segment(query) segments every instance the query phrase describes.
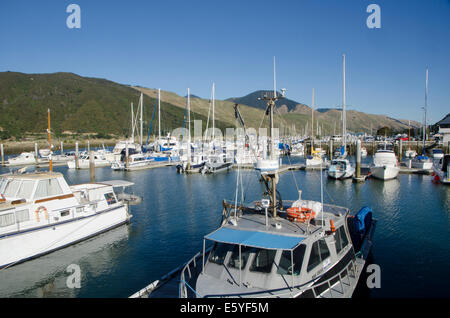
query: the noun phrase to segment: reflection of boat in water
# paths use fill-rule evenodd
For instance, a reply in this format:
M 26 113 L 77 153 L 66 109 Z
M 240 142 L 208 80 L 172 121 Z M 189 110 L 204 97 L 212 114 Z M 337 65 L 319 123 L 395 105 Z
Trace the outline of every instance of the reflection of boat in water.
M 120 257 L 120 245 L 125 243 L 128 238 L 129 230 L 127 226 L 121 226 L 112 230 L 73 245 L 69 248 L 59 250 L 39 258 L 0 271 L 0 297 L 76 297 L 76 293 L 79 289 L 71 289 L 67 287 L 66 283 L 70 274 L 67 270 L 68 266 L 72 264 L 76 264 L 80 266 L 83 275 L 97 276 L 108 270 L 112 264 L 117 263 L 117 258 Z M 83 282 L 81 285 L 83 289 Z

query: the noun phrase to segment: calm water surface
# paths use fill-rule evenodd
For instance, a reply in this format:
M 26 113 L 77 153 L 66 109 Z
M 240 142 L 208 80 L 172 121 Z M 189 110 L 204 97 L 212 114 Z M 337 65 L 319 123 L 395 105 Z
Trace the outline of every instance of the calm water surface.
M 96 180 L 124 179 L 135 183 L 134 193 L 143 197 L 141 205 L 131 206 L 131 223 L 80 243 L 28 262 L 0 271 L 0 297 L 127 297 L 180 265 L 202 249 L 202 237 L 217 228 L 221 220 L 222 200 L 235 198 L 237 170 L 212 176 L 208 175 L 181 175 L 176 173 L 175 166 L 134 172 L 115 172 L 108 168 L 96 168 Z M 355 213 L 363 206 L 371 206 L 378 221 L 374 238 L 373 261 L 381 267 L 381 288 L 370 290 L 369 297 L 450 297 L 448 267 L 450 259 L 450 187 L 431 183 L 431 176 L 411 175 L 399 175 L 398 179 L 385 182 L 373 179 L 361 184 L 355 184 L 350 180 L 340 181 L 328 180 L 324 171 L 324 202 L 345 206 Z M 298 198 L 296 183 L 303 192 L 302 198 L 320 200 L 320 173 L 316 171 L 296 171 L 283 173 L 277 186 L 285 200 Z M 259 199 L 263 189 L 254 171 L 243 170 L 244 195 L 247 201 Z M 69 184 L 89 182 L 89 170 L 72 171 L 64 167 L 55 167 L 55 171 L 63 172 Z M 71 264 L 78 264 L 81 270 L 81 289 L 67 289 L 66 281 L 70 274 L 66 269 Z

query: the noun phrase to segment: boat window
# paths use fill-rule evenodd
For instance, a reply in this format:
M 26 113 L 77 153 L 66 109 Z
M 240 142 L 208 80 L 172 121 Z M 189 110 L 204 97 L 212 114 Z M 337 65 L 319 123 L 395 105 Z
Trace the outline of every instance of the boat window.
M 113 195 L 115 194 L 111 192 L 109 193 L 104 194 L 106 200 L 108 204 L 108 205 L 115 204 L 117 202 L 115 196 Z
M 250 268 L 250 271 L 257 272 L 270 273 L 274 260 L 276 254 L 276 250 L 259 249 L 255 249 L 255 255 L 254 259 Z
M 0 227 L 5 227 L 11 225 L 15 223 L 14 217 L 14 213 L 10 213 L 6 214 L 0 215 Z
M 307 269 L 308 272 L 315 268 L 318 265 L 324 260 L 330 256 L 330 253 L 328 248 L 324 239 L 322 239 L 313 243 L 311 250 L 310 256 Z
M 5 188 L 8 182 L 8 180 L 4 178 L 0 179 L 0 193 L 4 193 Z
M 18 192 L 17 197 L 27 199 L 31 199 L 31 195 L 34 187 L 35 181 L 31 180 L 23 180 Z
M 16 194 L 20 184 L 21 180 L 17 180 L 13 179 L 7 185 L 4 193 L 5 197 L 15 197 L 15 193 Z
M 241 259 L 239 259 L 239 245 L 235 245 L 229 261 L 228 264 L 229 267 L 240 269 L 244 269 L 248 260 L 248 258 L 250 254 L 251 251 L 252 253 L 252 248 L 244 246 L 241 246 Z
M 232 248 L 231 245 L 223 243 L 216 243 L 209 257 L 209 261 L 223 266 L 225 258 L 228 252 Z
M 35 199 L 51 196 L 59 195 L 63 193 L 61 188 L 57 179 L 49 179 L 45 180 L 40 180 L 37 187 L 35 194 Z
M 341 227 L 337 229 L 335 236 L 336 244 L 336 251 L 338 254 L 341 250 L 347 246 L 349 242 L 346 234 L 344 226 L 341 226 Z
M 70 210 L 65 210 L 60 212 L 60 216 L 63 217 L 68 216 L 70 214 Z
M 22 210 L 16 211 L 16 220 L 18 223 L 28 221 L 30 218 L 29 214 L 29 210 L 27 208 L 26 210 Z
M 292 273 L 291 255 L 291 251 L 284 250 L 281 255 L 280 262 L 278 268 L 277 273 L 283 275 L 291 275 Z M 293 272 L 294 275 L 300 275 L 306 247 L 306 245 L 302 244 L 296 248 L 293 252 L 294 271 Z

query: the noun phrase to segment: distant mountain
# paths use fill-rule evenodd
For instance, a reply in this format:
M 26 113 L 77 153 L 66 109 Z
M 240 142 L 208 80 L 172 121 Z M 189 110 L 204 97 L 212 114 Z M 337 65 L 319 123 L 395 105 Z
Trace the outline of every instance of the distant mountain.
M 12 72 L 0 72 L 0 140 L 12 137 L 20 139 L 29 133 L 45 133 L 47 126 L 47 108 L 51 108 L 52 130 L 57 138 L 65 132 L 108 134 L 119 136 L 129 135 L 131 118 L 130 104 L 133 103 L 135 113 L 139 101 L 140 93 L 144 93 L 144 131 L 148 132 L 157 100 L 157 90 L 138 86 L 134 87 L 113 82 L 105 79 L 84 77 L 71 73 L 31 74 Z M 227 128 L 233 128 L 238 125 L 235 118 L 234 103 L 238 103 L 240 111 L 247 128 L 267 128 L 269 123 L 264 111 L 265 103 L 257 98 L 274 92 L 261 90 L 240 98 L 231 98 L 227 100 L 215 100 L 215 126 L 223 131 Z M 277 102 L 278 107 L 275 113 L 274 126 L 285 132 L 309 133 L 311 129 L 311 107 L 289 99 L 283 99 Z M 373 115 L 355 111 L 347 111 L 347 126 L 349 131 L 360 132 L 373 132 L 382 127 L 387 126 L 393 131 L 400 131 L 408 128 L 408 121 L 395 119 L 381 115 Z M 183 126 L 186 102 L 184 97 L 168 91 L 161 91 L 161 132 L 165 133 Z M 320 127 L 323 134 L 340 133 L 342 110 L 330 108 L 314 111 L 314 128 Z M 191 94 L 191 120 L 201 120 L 203 129 L 207 126 L 210 101 Z M 157 130 L 156 115 L 152 124 L 152 136 Z M 412 126 L 419 126 L 419 123 L 411 122 Z M 209 116 L 209 128 L 213 125 Z
M 259 90 L 242 97 L 236 97 L 225 99 L 231 102 L 250 106 L 258 108 L 265 110 L 266 108 L 266 102 L 263 100 L 258 100 L 258 98 L 262 98 L 265 95 L 269 96 L 273 96 L 273 90 Z M 287 98 L 281 98 L 277 103 L 277 107 L 283 109 L 283 108 L 289 112 L 293 111 L 300 106 L 307 106 Z M 277 91 L 277 95 L 281 95 L 281 93 Z
M 408 128 L 408 120 L 397 119 L 382 115 L 368 114 L 352 110 L 347 110 L 347 130 L 356 132 L 360 131 L 370 132 L 371 130 L 375 133 L 377 129 L 387 125 L 392 131 L 400 131 Z M 340 133 L 340 128 L 342 125 L 342 109 L 330 108 L 320 108 L 314 110 L 315 126 L 320 125 L 328 133 Z M 291 117 L 295 114 L 305 115 L 301 118 L 302 125 L 306 125 L 307 121 L 311 122 L 311 107 L 305 104 L 286 98 L 277 101 L 277 105 L 278 113 L 282 114 L 285 119 Z M 266 109 L 266 102 L 258 99 L 266 94 L 273 96 L 273 91 L 265 90 L 259 90 L 242 97 L 238 97 L 228 98 L 227 101 L 243 104 L 260 109 Z M 411 120 L 411 127 L 416 128 L 420 127 L 420 123 Z M 299 121 L 301 117 L 297 117 Z

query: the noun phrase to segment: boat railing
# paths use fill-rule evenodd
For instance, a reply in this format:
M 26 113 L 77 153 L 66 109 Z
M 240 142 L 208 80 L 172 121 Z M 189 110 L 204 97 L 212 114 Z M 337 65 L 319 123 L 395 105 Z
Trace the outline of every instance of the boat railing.
M 351 260 L 347 266 L 331 277 L 321 283 L 311 286 L 305 287 L 305 285 L 309 283 L 294 286 L 290 286 L 282 288 L 245 293 L 237 294 L 203 296 L 198 294 L 196 290 L 186 281 L 186 273 L 189 281 L 194 275 L 192 269 L 198 270 L 198 259 L 203 255 L 199 252 L 186 264 L 181 273 L 179 289 L 179 298 L 188 298 L 189 294 L 201 297 L 241 297 L 264 298 L 297 297 L 327 298 L 326 294 L 330 297 L 342 298 L 352 286 L 352 278 L 356 285 L 357 277 L 357 270 L 355 260 Z M 333 288 L 337 285 L 340 286 L 340 289 Z
M 179 298 L 185 298 L 189 297 L 189 294 L 199 296 L 193 287 L 190 286 L 188 282 L 190 282 L 193 278 L 198 276 L 203 267 L 202 262 L 203 252 L 199 252 L 192 258 L 187 262 L 181 271 L 180 277 L 179 288 Z M 205 256 L 212 248 L 212 246 L 205 250 Z

